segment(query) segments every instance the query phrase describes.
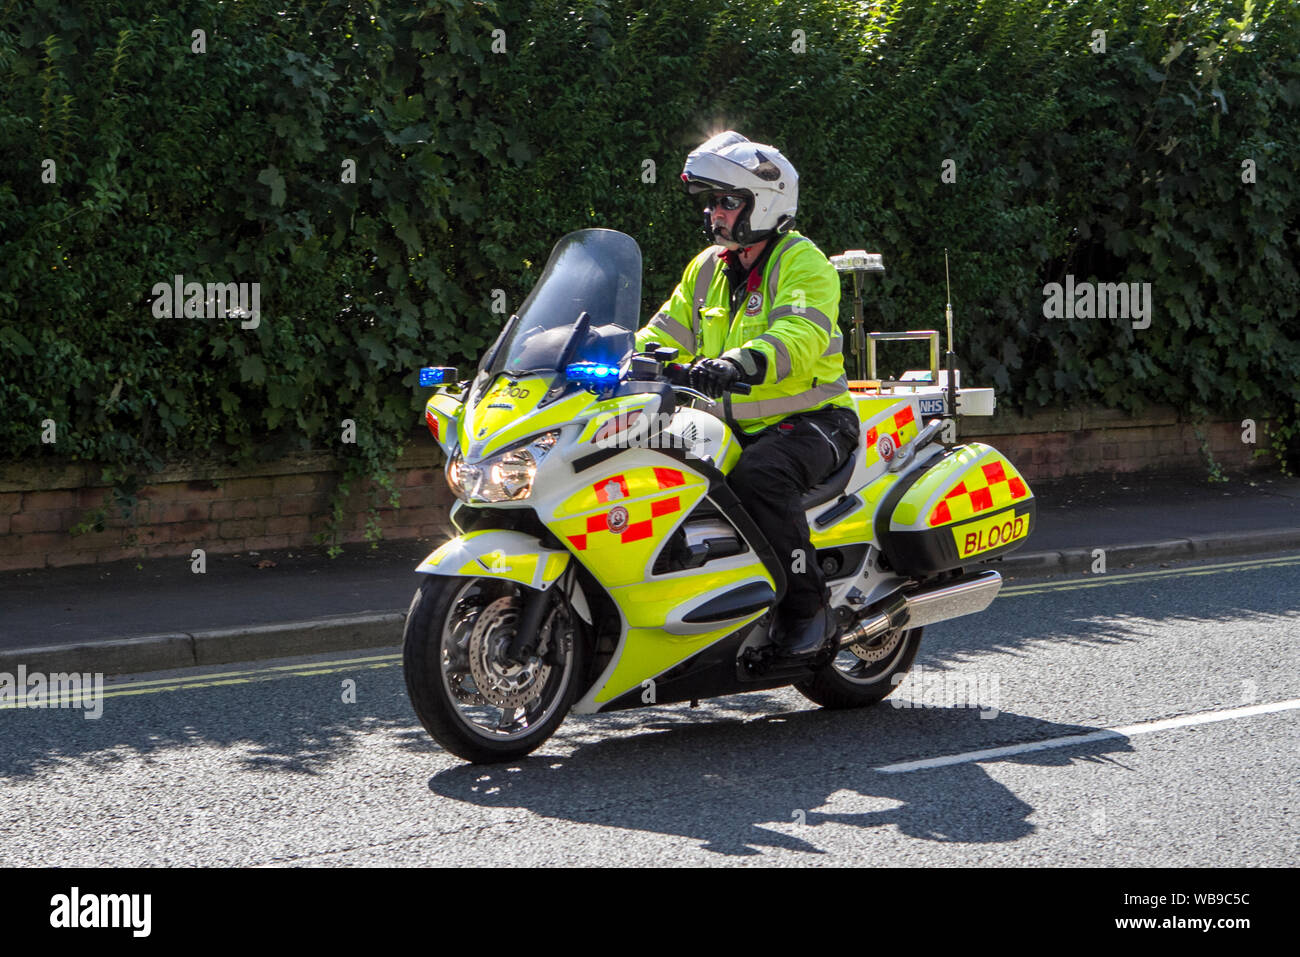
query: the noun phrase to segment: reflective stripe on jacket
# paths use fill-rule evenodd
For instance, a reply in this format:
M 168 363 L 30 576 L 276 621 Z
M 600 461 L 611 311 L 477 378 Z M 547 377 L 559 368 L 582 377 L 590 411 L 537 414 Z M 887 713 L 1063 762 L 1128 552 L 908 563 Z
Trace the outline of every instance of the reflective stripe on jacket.
M 723 246 L 709 247 L 690 262 L 672 296 L 636 335 L 638 350 L 651 340 L 680 349 L 683 363 L 697 356 L 731 358 L 752 375 L 758 366 L 746 350 L 762 353 L 766 360 L 765 378 L 747 395 L 728 395 L 732 414 L 746 433 L 753 433 L 793 414 L 829 406 L 853 407 L 845 373 L 841 336 L 837 324 L 840 289 L 838 273 L 812 241 L 793 231 L 773 240 L 777 245 L 768 256 L 761 282 L 747 293 L 733 317 L 730 313 L 730 285 L 720 256 Z

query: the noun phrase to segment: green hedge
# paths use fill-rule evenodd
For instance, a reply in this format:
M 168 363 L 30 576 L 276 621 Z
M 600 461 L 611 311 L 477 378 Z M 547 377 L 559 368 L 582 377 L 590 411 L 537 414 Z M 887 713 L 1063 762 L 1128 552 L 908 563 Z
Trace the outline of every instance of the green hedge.
M 414 369 L 427 362 L 473 363 L 504 318 L 490 309 L 495 288 L 516 308 L 561 233 L 594 224 L 635 235 L 646 257 L 645 309 L 656 308 L 704 240 L 677 180 L 684 154 L 710 132 L 729 126 L 781 147 L 801 171 L 801 229 L 828 252 L 864 246 L 884 253 L 889 272 L 872 290 L 868 321 L 890 328 L 938 327 L 943 312 L 943 248 L 950 250 L 960 352 L 971 380 L 996 386 L 1013 407 L 1088 402 L 1130 409 L 1149 401 L 1292 422 L 1300 408 L 1300 8 L 1295 3 L 1148 0 L 1064 4 L 1035 0 L 895 0 L 883 3 L 658 0 L 649 4 L 608 0 L 393 3 L 323 0 L 303 4 L 185 0 L 145 14 L 136 3 L 0 0 L 0 225 L 0 459 L 94 459 L 117 481 L 176 456 L 254 459 L 309 447 L 338 449 L 356 473 L 379 474 L 419 421 Z M 1078 280 L 1150 282 L 1155 300 L 1150 329 L 1115 320 L 1043 318 L 1044 285 L 1070 274 Z M 152 288 L 177 274 L 201 282 L 260 282 L 262 324 L 249 331 L 235 319 L 154 318 Z M 40 441 L 45 419 L 56 422 L 58 443 Z M 345 418 L 356 423 L 357 443 L 341 444 Z M 56 161 L 57 182 L 41 182 L 44 160 Z M 1255 161 L 1256 183 L 1241 182 L 1245 159 Z M 1093 30 L 1105 30 L 1106 52 L 1093 52 Z M 342 181 L 344 161 L 356 161 L 356 183 Z M 195 29 L 205 30 L 206 53 L 193 52 Z M 940 181 L 947 159 L 955 162 L 956 182 Z

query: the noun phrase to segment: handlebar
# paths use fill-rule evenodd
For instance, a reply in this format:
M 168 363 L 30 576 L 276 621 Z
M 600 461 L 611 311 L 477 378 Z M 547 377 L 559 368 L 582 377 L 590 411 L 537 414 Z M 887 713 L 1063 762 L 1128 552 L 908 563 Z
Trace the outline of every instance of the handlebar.
M 679 363 L 668 362 L 664 367 L 664 376 L 671 385 L 682 387 L 689 387 L 689 366 Z M 737 394 L 747 395 L 751 393 L 752 387 L 746 383 L 734 382 L 729 386 L 727 391 Z

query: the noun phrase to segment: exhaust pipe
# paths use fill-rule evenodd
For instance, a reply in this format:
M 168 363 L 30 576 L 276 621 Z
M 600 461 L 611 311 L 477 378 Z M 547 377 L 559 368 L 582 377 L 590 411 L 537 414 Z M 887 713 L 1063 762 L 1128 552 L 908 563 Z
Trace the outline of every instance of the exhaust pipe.
M 1002 577 L 997 571 L 988 570 L 947 583 L 924 587 L 898 596 L 878 614 L 861 622 L 841 637 L 840 648 L 876 637 L 895 628 L 904 627 L 918 627 L 983 611 L 995 598 L 1002 584 Z

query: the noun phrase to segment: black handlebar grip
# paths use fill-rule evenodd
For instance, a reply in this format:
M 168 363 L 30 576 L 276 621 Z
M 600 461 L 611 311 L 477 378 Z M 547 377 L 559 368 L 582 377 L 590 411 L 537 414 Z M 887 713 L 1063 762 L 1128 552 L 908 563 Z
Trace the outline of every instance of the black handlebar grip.
M 752 390 L 750 385 L 745 383 L 737 382 L 728 387 L 730 392 L 747 395 L 751 393 Z

